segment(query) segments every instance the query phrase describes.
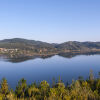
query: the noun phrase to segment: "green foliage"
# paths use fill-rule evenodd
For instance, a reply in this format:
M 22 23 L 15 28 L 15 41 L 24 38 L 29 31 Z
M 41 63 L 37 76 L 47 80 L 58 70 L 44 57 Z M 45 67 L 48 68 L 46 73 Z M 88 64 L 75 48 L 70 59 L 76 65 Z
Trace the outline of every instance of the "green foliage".
M 49 93 L 49 88 L 50 88 L 48 83 L 46 82 L 48 81 L 42 81 L 39 86 L 41 94 L 41 97 L 44 98 L 48 97 Z
M 80 80 L 72 81 L 72 84 L 68 85 L 65 87 L 64 83 L 62 82 L 60 78 L 59 78 L 58 82 L 53 84 L 52 87 L 50 87 L 47 81 L 43 81 L 39 83 L 41 84 L 32 83 L 31 85 L 27 85 L 25 79 L 21 79 L 18 83 L 17 87 L 16 88 L 14 92 L 11 88 L 11 90 L 8 89 L 8 84 L 6 78 L 2 79 L 1 83 L 0 92 L 0 100 L 100 100 L 100 78 L 94 79 L 94 77 L 92 76 L 93 77 L 87 80 L 83 80 L 83 78 L 81 77 L 78 79 Z M 90 76 L 94 74 L 91 73 L 90 71 Z
M 7 80 L 4 78 L 3 78 L 1 82 L 1 90 L 0 90 L 3 95 L 6 96 L 9 92 Z
M 26 80 L 24 78 L 22 79 L 18 82 L 18 86 L 16 88 L 15 94 L 16 93 L 18 97 L 24 97 L 25 91 L 27 87 Z

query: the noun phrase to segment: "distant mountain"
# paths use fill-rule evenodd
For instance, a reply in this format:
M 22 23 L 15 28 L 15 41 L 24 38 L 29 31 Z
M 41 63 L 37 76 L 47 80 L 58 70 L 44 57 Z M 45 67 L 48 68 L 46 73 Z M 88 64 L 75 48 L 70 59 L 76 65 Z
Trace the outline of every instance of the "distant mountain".
M 66 42 L 61 44 L 56 45 L 56 48 L 60 49 L 73 50 L 82 50 L 95 49 L 100 49 L 100 42 L 82 42 L 72 41 L 68 41 L 70 42 Z
M 41 44 L 46 45 L 51 45 L 49 43 L 38 41 L 30 40 L 19 38 L 12 38 L 14 39 L 9 39 L 1 40 L 0 42 L 3 43 L 21 43 L 33 45 L 43 45 Z
M 40 49 L 45 48 L 50 49 L 54 49 L 54 46 L 51 44 L 45 42 L 30 40 L 18 38 L 13 38 L 15 39 L 9 39 L 1 40 L 0 43 L 0 48 L 4 48 L 13 49 L 11 48 L 15 49 L 14 48 L 22 49 L 26 50 L 25 49 L 29 50 L 36 49 Z
M 17 56 L 21 55 L 20 56 L 26 55 L 28 56 L 39 55 L 37 54 L 42 55 L 50 55 L 63 53 L 74 52 L 82 53 L 93 52 L 100 52 L 100 42 L 85 42 L 71 41 L 59 44 L 54 43 L 52 44 L 44 42 L 32 40 L 30 40 L 19 38 L 15 38 L 13 39 L 9 39 L 1 40 L 0 43 L 0 48 L 4 48 L 8 50 L 2 50 L 0 53 L 0 54 L 4 53 L 3 54 L 14 56 L 19 55 Z M 14 50 L 11 51 L 7 49 L 18 49 L 16 50 L 18 51 Z

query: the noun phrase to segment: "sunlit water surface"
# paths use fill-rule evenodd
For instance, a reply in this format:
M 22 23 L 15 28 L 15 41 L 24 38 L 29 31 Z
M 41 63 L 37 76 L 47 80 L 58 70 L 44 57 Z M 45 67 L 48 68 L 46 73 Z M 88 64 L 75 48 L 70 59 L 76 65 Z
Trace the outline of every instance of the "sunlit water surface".
M 52 57 L 44 59 L 40 58 L 33 59 L 17 63 L 11 62 L 8 61 L 2 58 L 0 60 L 0 80 L 4 77 L 6 78 L 11 88 L 15 88 L 15 87 L 20 79 L 23 78 L 25 78 L 26 79 L 28 84 L 29 84 L 35 81 L 38 82 L 45 80 L 51 84 L 52 82 L 52 78 L 55 78 L 57 80 L 59 77 L 60 76 L 64 83 L 69 82 L 69 84 L 72 80 L 73 78 L 74 80 L 76 79 L 80 76 L 83 76 L 85 80 L 89 76 L 89 72 L 92 68 L 95 77 L 98 77 L 98 73 L 100 70 L 100 55 L 82 55 L 76 56 L 72 58 L 65 58 L 57 55 Z

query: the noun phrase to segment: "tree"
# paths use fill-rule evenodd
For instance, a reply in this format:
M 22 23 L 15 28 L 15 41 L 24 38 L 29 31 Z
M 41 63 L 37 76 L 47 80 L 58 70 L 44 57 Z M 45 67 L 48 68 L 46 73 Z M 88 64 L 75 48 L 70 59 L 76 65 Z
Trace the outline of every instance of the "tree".
M 96 88 L 100 94 L 100 81 L 99 79 L 96 85 Z
M 4 78 L 3 78 L 1 82 L 1 93 L 4 94 L 5 98 L 9 92 L 7 80 Z
M 27 86 L 26 81 L 24 78 L 22 79 L 18 82 L 18 86 L 17 86 L 15 91 L 18 97 L 24 97 L 25 91 Z
M 30 84 L 32 85 L 29 85 L 26 91 L 26 93 L 27 93 L 29 98 L 33 97 L 31 98 L 36 98 L 39 99 L 36 97 L 39 97 L 40 93 L 39 89 L 37 88 L 35 84 Z
M 49 96 L 49 100 L 56 100 L 57 96 L 57 92 L 56 88 L 50 88 Z
M 65 86 L 63 82 L 62 84 L 62 79 L 61 81 L 60 76 L 58 82 L 55 86 L 55 87 L 57 91 L 57 95 L 59 96 L 59 98 L 63 99 L 66 92 L 65 90 Z
M 99 80 L 100 78 L 100 72 L 98 74 L 99 76 Z
M 59 75 L 58 83 L 61 83 L 62 81 Z
M 94 80 L 94 77 L 93 72 L 94 71 L 90 70 L 89 80 Z
M 82 76 L 80 76 L 78 77 L 79 81 L 83 81 L 84 80 Z
M 48 83 L 46 82 L 48 81 L 42 81 L 40 84 L 40 88 L 41 94 L 43 97 L 47 97 L 49 94 L 49 90 L 50 88 Z

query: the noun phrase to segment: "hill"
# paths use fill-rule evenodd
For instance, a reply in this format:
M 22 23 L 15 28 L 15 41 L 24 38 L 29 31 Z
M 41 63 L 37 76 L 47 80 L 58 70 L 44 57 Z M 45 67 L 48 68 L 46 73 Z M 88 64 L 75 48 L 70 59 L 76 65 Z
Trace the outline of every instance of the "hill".
M 21 56 L 26 56 L 41 55 L 50 55 L 62 53 L 76 52 L 80 53 L 95 52 L 100 52 L 100 42 L 83 42 L 73 41 L 69 41 L 64 43 L 58 44 L 54 43 L 52 44 L 44 42 L 32 40 L 30 40 L 19 38 L 15 38 L 13 39 L 9 39 L 1 40 L 0 43 L 0 54 L 2 54 L 16 56 L 20 55 Z

